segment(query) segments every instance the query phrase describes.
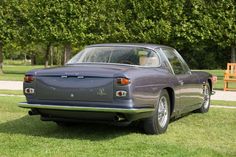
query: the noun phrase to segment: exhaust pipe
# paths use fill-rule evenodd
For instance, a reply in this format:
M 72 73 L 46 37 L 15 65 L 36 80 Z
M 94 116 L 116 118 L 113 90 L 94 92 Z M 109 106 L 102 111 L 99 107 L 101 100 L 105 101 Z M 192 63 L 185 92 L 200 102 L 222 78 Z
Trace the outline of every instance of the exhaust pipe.
M 120 114 L 116 114 L 114 118 L 115 121 L 118 122 L 125 121 L 127 119 L 123 116 L 125 115 Z
M 28 114 L 31 116 L 35 115 L 39 115 L 38 111 L 37 110 L 33 110 L 33 109 L 29 111 L 28 110 Z
M 213 91 L 212 90 L 211 95 L 213 95 L 217 92 Z

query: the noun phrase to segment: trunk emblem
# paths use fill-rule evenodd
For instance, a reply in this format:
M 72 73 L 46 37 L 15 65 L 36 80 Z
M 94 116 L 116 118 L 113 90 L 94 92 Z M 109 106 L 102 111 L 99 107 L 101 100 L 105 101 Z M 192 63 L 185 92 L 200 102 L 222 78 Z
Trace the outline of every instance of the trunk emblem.
M 71 98 L 74 98 L 74 94 L 72 92 L 70 95 Z
M 76 76 L 70 75 L 72 76 L 62 75 L 61 78 L 76 77 L 79 79 L 83 79 L 85 77 L 83 76 Z
M 78 79 L 83 79 L 85 77 L 83 76 L 77 76 Z
M 64 74 L 67 75 L 77 76 L 81 73 L 78 72 L 74 73 L 72 72 L 68 72 Z
M 104 88 L 99 88 L 97 92 L 97 95 L 102 96 L 104 96 L 108 94 L 106 93 Z

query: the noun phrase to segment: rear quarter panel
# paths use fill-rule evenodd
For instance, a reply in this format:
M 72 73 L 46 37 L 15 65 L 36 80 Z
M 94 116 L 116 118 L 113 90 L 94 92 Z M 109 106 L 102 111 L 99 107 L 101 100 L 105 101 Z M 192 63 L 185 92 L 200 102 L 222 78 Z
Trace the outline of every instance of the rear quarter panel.
M 197 76 L 199 79 L 199 83 L 202 84 L 207 81 L 208 81 L 209 85 L 210 83 L 211 90 L 211 92 L 213 88 L 211 79 L 212 77 L 212 75 L 210 73 L 202 71 L 192 71 L 192 74 Z
M 161 68 L 141 68 L 134 71 L 131 71 L 127 73 L 127 77 L 131 78 L 131 84 L 130 89 L 131 93 L 131 97 L 136 107 L 145 107 L 143 106 L 150 107 L 155 107 L 161 91 L 164 88 L 169 87 L 174 88 L 174 84 L 176 84 L 176 79 L 167 69 Z

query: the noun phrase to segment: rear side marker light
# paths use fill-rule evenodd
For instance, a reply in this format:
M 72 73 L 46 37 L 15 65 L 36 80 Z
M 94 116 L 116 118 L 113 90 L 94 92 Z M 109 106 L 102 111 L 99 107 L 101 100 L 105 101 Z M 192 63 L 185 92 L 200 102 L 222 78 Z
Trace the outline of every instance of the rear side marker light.
M 126 97 L 127 96 L 127 92 L 125 91 L 119 90 L 121 91 L 116 91 L 116 97 Z
M 131 83 L 129 79 L 127 78 L 117 78 L 117 84 L 122 85 L 127 85 Z
M 34 77 L 31 75 L 26 75 L 24 78 L 24 82 L 30 83 L 34 81 Z

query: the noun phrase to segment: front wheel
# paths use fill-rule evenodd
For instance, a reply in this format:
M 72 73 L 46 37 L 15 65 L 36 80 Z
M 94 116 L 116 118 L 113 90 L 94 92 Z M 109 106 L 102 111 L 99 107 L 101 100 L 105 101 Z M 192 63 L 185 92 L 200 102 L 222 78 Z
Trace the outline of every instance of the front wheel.
M 198 109 L 197 112 L 202 113 L 204 113 L 208 112 L 210 105 L 211 92 L 209 83 L 206 83 L 203 87 L 203 102 L 201 108 Z
M 150 134 L 159 134 L 164 133 L 167 129 L 169 123 L 170 117 L 170 100 L 169 95 L 167 91 L 168 90 L 162 90 L 159 100 L 158 99 L 157 103 L 154 114 L 153 113 L 152 117 L 148 118 L 143 121 L 143 125 L 145 133 Z

